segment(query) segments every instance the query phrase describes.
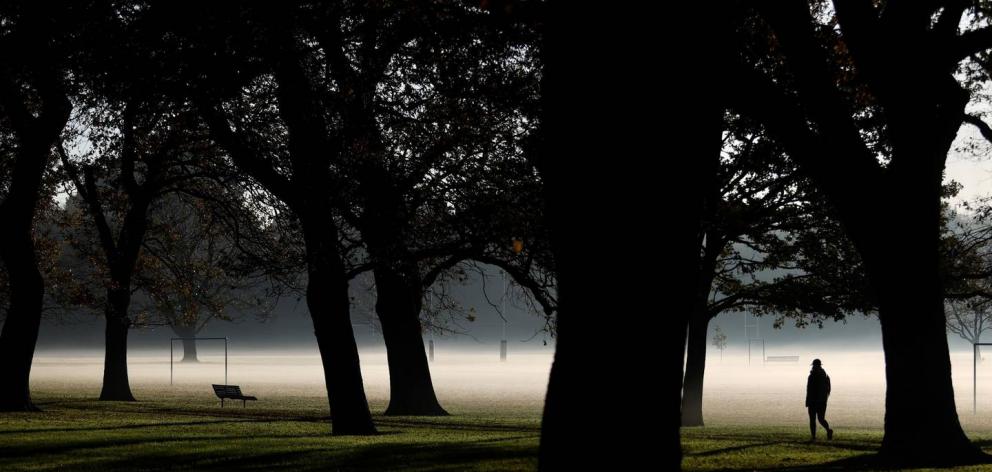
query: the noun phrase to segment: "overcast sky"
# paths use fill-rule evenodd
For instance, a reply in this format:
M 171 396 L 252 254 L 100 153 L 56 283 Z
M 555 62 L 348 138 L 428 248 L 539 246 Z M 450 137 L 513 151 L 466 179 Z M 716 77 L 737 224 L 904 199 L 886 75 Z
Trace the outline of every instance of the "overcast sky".
M 985 142 L 973 126 L 965 124 L 960 130 L 954 145 L 954 149 L 948 157 L 946 165 L 945 181 L 949 179 L 961 183 L 963 187 L 956 201 L 969 201 L 992 194 L 992 146 Z

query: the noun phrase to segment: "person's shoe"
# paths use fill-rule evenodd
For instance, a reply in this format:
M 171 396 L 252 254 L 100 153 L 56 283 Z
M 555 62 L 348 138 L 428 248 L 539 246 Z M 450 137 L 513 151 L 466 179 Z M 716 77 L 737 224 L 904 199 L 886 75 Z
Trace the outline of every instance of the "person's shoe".
M 827 432 L 827 438 L 828 440 L 832 440 L 833 438 L 833 431 L 832 429 L 828 429 Z

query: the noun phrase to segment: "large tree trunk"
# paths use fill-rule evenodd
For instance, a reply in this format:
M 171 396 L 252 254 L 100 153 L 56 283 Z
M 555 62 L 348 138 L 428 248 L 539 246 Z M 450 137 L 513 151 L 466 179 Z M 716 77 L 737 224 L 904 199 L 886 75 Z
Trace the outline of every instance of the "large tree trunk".
M 419 280 L 409 280 L 399 273 L 384 265 L 374 269 L 377 295 L 376 308 L 381 324 L 386 347 L 390 381 L 390 402 L 384 414 L 393 415 L 442 416 L 447 414 L 437 400 L 432 381 L 427 357 L 424 348 L 421 323 L 419 318 L 422 301 L 422 289 Z
M 703 388 L 706 358 L 708 325 L 711 319 L 708 313 L 697 310 L 689 320 L 687 353 L 682 398 L 682 426 L 704 426 L 702 410 Z
M 20 142 L 14 162 L 7 197 L 0 206 L 0 222 L 3 226 L 0 236 L 0 255 L 8 275 L 10 303 L 0 336 L 0 411 L 37 411 L 30 398 L 29 378 L 41 321 L 44 293 L 44 282 L 38 266 L 32 231 L 38 196 L 52 143 L 66 123 L 71 107 L 60 87 L 44 79 L 40 88 L 44 102 L 44 109 L 39 117 L 30 120 L 18 137 Z M 4 88 L 0 97 L 0 103 L 6 103 L 12 108 L 19 108 L 20 92 Z
M 105 359 L 102 391 L 99 399 L 103 401 L 135 401 L 129 386 L 127 355 L 127 341 L 130 325 L 128 314 L 130 299 L 130 288 L 123 289 L 108 289 L 107 295 L 105 341 Z
M 177 336 L 182 338 L 183 352 L 183 357 L 181 362 L 186 363 L 198 363 L 197 348 L 196 342 L 193 338 L 197 335 L 195 328 L 186 326 L 170 325 Z
M 885 433 L 880 454 L 889 463 L 923 465 L 960 464 L 982 459 L 983 454 L 965 435 L 958 420 L 953 391 L 942 287 L 938 269 L 938 237 L 935 229 L 919 223 L 919 216 L 904 215 L 902 224 L 889 220 L 889 228 L 875 228 L 876 242 L 865 256 L 873 286 L 878 299 L 885 359 L 886 391 Z M 899 240 L 899 250 L 888 243 Z
M 330 211 L 323 211 L 300 218 L 303 224 L 308 267 L 307 303 L 312 319 L 324 372 L 331 416 L 333 435 L 369 435 L 377 433 L 372 419 L 364 389 L 358 351 L 350 317 L 350 300 L 348 290 L 348 279 L 336 248 L 337 235 L 333 227 L 322 220 L 330 218 Z
M 651 55 L 658 36 L 627 18 L 617 19 L 617 24 L 629 24 L 628 34 L 612 36 L 589 34 L 588 25 L 609 22 L 610 9 L 594 9 L 597 19 L 559 23 L 546 42 L 542 91 L 546 114 L 541 125 L 547 137 L 535 161 L 544 182 L 558 281 L 559 308 L 556 345 L 545 404 L 539 458 L 540 470 L 639 469 L 677 470 L 681 465 L 680 410 L 687 325 L 697 283 L 701 202 L 720 150 L 720 110 L 703 101 L 672 112 L 685 127 L 663 129 L 672 135 L 662 140 L 673 145 L 656 147 L 658 124 L 634 108 L 666 107 L 665 94 L 644 93 L 658 88 L 635 79 L 647 77 L 640 61 L 614 62 L 606 51 L 620 48 L 632 54 Z M 611 343 L 608 329 L 631 322 L 632 327 Z M 615 410 L 631 404 L 652 405 L 636 412 Z M 684 96 L 696 96 L 694 87 L 672 87 Z M 654 425 L 650 435 L 628 434 L 648 424 Z M 675 174 L 675 161 L 689 166 L 689 172 Z M 646 225 L 643 218 L 659 217 L 659 225 Z M 692 148 L 678 148 L 677 143 L 692 143 Z M 607 90 L 620 93 L 592 93 L 588 91 Z M 608 348 L 597 349 L 597 345 L 609 342 Z M 662 274 L 674 275 L 662 283 Z M 556 8 L 569 9 L 566 1 Z
M 183 345 L 184 355 L 181 362 L 186 363 L 197 363 L 199 362 L 197 354 L 197 345 L 195 339 L 185 339 L 182 341 Z
M 390 383 L 390 402 L 384 414 L 389 415 L 447 416 L 437 399 L 424 346 L 420 314 L 424 292 L 423 283 L 416 260 L 407 249 L 410 223 L 404 200 L 397 190 L 389 174 L 380 168 L 372 167 L 363 172 L 364 207 L 362 217 L 362 235 L 374 263 L 373 270 L 376 286 L 376 310 L 382 329 L 387 355 Z
M 43 280 L 36 263 L 30 225 L 19 227 L 12 223 L 6 223 L 4 230 L 0 232 L 0 255 L 7 271 L 11 296 L 9 309 L 0 336 L 0 396 L 0 411 L 37 411 L 30 398 L 29 381 L 32 362 L 40 326 L 44 289 Z

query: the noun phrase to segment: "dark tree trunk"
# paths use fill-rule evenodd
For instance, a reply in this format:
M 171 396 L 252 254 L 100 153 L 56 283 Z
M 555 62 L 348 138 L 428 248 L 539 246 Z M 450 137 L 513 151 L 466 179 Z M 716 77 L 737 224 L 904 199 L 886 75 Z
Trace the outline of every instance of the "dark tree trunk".
M 20 86 L 8 80 L 0 84 L 0 102 L 17 130 L 19 144 L 15 156 L 6 199 L 0 205 L 0 222 L 3 226 L 0 236 L 0 256 L 7 272 L 10 292 L 10 304 L 0 337 L 0 411 L 37 411 L 30 398 L 29 378 L 40 325 L 44 294 L 44 282 L 38 267 L 32 233 L 33 221 L 42 180 L 52 145 L 67 121 L 71 106 L 62 89 L 57 74 L 43 74 L 37 85 L 43 101 L 42 113 L 36 118 L 25 108 Z
M 109 289 L 107 295 L 105 341 L 105 357 L 103 381 L 103 387 L 99 399 L 103 401 L 135 401 L 129 386 L 127 356 L 127 341 L 130 324 L 128 309 L 130 301 L 130 289 Z
M 706 99 L 706 81 L 712 74 L 672 74 L 686 82 L 661 90 L 649 83 L 643 61 L 614 61 L 610 50 L 626 50 L 630 57 L 651 55 L 661 40 L 656 30 L 639 21 L 656 15 L 628 9 L 580 9 L 566 2 L 553 3 L 544 49 L 542 144 L 532 159 L 543 178 L 558 281 L 557 339 L 542 423 L 539 463 L 540 470 L 631 469 L 677 470 L 681 465 L 680 412 L 686 332 L 697 286 L 699 235 L 703 194 L 713 176 L 721 144 L 721 110 Z M 713 55 L 674 47 L 670 70 L 707 70 Z M 681 119 L 664 126 L 638 111 L 667 108 Z M 609 35 L 590 33 L 606 22 L 625 26 L 623 35 Z M 633 325 L 614 343 L 606 331 L 625 322 Z M 653 405 L 637 412 L 610 411 L 631 404 Z M 629 434 L 651 424 L 651 435 Z M 658 225 L 645 224 L 645 218 L 658 218 Z M 684 97 L 700 98 L 689 106 Z M 659 148 L 658 130 L 666 135 Z M 706 56 L 706 64 L 694 63 Z
M 539 458 L 539 470 L 638 469 L 679 470 L 681 463 L 680 425 L 683 365 L 689 314 L 692 310 L 697 279 L 700 217 L 705 179 L 712 178 L 711 160 L 719 156 L 720 112 L 703 101 L 675 113 L 692 126 L 664 131 L 671 133 L 664 143 L 693 143 L 692 148 L 656 147 L 656 124 L 626 106 L 662 106 L 661 95 L 637 95 L 654 87 L 630 77 L 646 77 L 642 71 L 619 72 L 601 53 L 614 47 L 630 51 L 638 45 L 656 44 L 657 37 L 626 36 L 613 38 L 591 35 L 577 22 L 561 37 L 547 40 L 542 91 L 546 113 L 542 125 L 548 135 L 536 162 L 544 182 L 558 281 L 557 341 L 544 410 Z M 619 323 L 633 323 L 634 327 L 606 349 L 595 349 L 596 344 L 608 342 L 604 332 Z M 630 404 L 652 404 L 647 411 L 601 413 Z M 649 424 L 653 425 L 651 435 L 628 434 Z M 696 86 L 669 88 L 692 97 Z M 689 166 L 689 172 L 675 174 L 675 161 Z M 588 90 L 620 90 L 620 94 L 589 94 Z M 665 161 L 670 173 L 650 170 Z M 657 216 L 661 225 L 652 227 L 643 221 Z M 611 64 L 600 71 L 589 69 L 588 64 Z M 657 269 L 671 275 L 663 284 Z M 652 31 L 632 25 L 629 31 Z M 600 247 L 609 252 L 607 257 L 598 253 Z M 608 227 L 607 235 L 597 234 Z
M 885 360 L 886 390 L 885 433 L 879 455 L 888 463 L 911 465 L 934 465 L 966 463 L 982 459 L 983 454 L 965 435 L 959 422 L 954 399 L 942 288 L 938 269 L 938 236 L 934 225 L 924 225 L 918 216 L 906 214 L 900 222 L 889 220 L 888 228 L 874 227 L 876 238 L 864 255 L 878 300 Z M 891 241 L 900 241 L 898 250 L 891 245 Z
M 364 204 L 361 220 L 362 235 L 374 263 L 373 269 L 376 285 L 376 310 L 382 329 L 387 354 L 390 382 L 390 402 L 384 414 L 391 415 L 441 416 L 447 414 L 437 400 L 425 351 L 420 316 L 424 291 L 424 284 L 416 258 L 408 251 L 410 218 L 403 195 L 389 173 L 381 167 L 371 165 L 362 170 L 361 178 Z M 362 128 L 368 131 L 360 134 L 367 139 L 361 149 L 381 149 L 376 124 L 372 120 Z M 375 162 L 374 157 L 369 156 L 370 162 Z
M 199 361 L 197 355 L 197 345 L 195 339 L 185 339 L 182 341 L 183 345 L 184 355 L 182 361 L 184 363 L 198 363 Z
M 384 265 L 374 270 L 377 295 L 376 308 L 381 324 L 387 353 L 390 381 L 390 402 L 384 414 L 391 415 L 438 416 L 448 415 L 437 400 L 424 347 L 422 328 L 419 317 L 422 301 L 422 291 L 420 280 L 409 280 L 399 273 Z
M 305 245 L 308 278 L 307 287 L 307 303 L 312 320 L 323 367 L 332 423 L 332 430 L 334 435 L 370 435 L 376 433 L 364 390 L 358 352 L 350 317 L 349 279 L 338 247 L 339 233 L 333 220 L 334 210 L 328 190 L 341 184 L 329 174 L 332 161 L 336 166 L 340 143 L 328 138 L 327 133 L 331 127 L 325 121 L 325 112 L 314 92 L 292 29 L 272 28 L 267 39 L 272 47 L 267 58 L 271 62 L 278 85 L 276 95 L 279 102 L 279 112 L 288 130 L 287 143 L 292 169 L 292 178 L 288 179 L 237 134 L 233 134 L 222 111 L 211 105 L 213 98 L 201 97 L 201 107 L 212 131 L 227 149 L 238 166 L 258 179 L 260 183 L 290 207 L 300 221 Z
M 687 353 L 682 396 L 682 426 L 704 426 L 702 410 L 703 386 L 706 358 L 708 325 L 711 319 L 707 312 L 697 310 L 690 319 L 689 323 L 687 343 Z
M 36 263 L 30 225 L 18 228 L 13 223 L 6 223 L 6 227 L 0 234 L 0 255 L 8 272 L 11 297 L 9 309 L 0 337 L 0 380 L 0 411 L 37 411 L 30 398 L 29 380 L 33 357 L 41 320 L 42 301 L 44 294 L 43 280 Z M 11 221 L 4 217 L 4 222 Z
M 197 335 L 195 328 L 192 327 L 171 325 L 171 327 L 177 336 L 182 338 L 183 352 L 183 357 L 181 362 L 186 363 L 197 363 L 199 362 L 197 354 L 197 345 L 195 340 L 188 338 L 193 338 Z
M 330 218 L 330 211 L 319 211 L 301 218 L 306 246 L 308 271 L 307 303 L 314 325 L 314 330 L 322 362 L 329 401 L 333 435 L 369 435 L 378 433 L 372 419 L 364 389 L 358 351 L 350 317 L 350 300 L 348 290 L 348 279 L 336 248 L 337 235 L 335 229 L 323 221 Z

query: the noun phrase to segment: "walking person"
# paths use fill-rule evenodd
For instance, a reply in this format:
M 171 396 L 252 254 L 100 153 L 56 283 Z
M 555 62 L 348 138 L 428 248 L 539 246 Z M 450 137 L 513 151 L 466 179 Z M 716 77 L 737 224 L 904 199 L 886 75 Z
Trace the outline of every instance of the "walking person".
M 827 440 L 833 439 L 833 432 L 825 418 L 825 414 L 827 403 L 831 388 L 829 377 L 823 369 L 820 359 L 814 359 L 812 363 L 812 368 L 808 377 L 805 403 L 808 410 L 811 438 L 811 442 L 815 441 L 816 437 L 816 425 L 817 419 L 827 432 Z

